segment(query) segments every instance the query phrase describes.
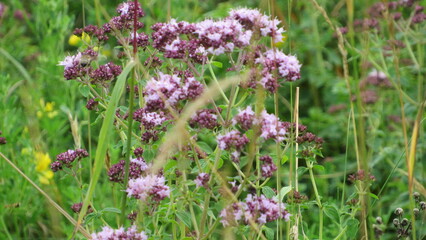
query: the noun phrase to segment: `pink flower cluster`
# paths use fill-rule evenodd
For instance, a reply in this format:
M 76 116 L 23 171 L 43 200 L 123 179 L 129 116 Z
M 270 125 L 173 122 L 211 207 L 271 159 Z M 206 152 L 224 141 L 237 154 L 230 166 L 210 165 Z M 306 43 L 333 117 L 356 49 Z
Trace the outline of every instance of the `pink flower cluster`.
M 135 179 L 141 176 L 143 172 L 147 171 L 149 168 L 145 161 L 142 157 L 137 157 L 139 158 L 131 159 L 131 160 L 129 168 L 129 178 L 131 179 Z M 110 181 L 115 182 L 123 182 L 125 170 L 124 171 L 125 165 L 125 161 L 121 159 L 118 163 L 111 166 L 107 173 L 108 176 Z
M 270 139 L 274 139 L 275 141 L 280 142 L 284 140 L 285 139 L 286 129 L 285 123 L 281 121 L 273 114 L 269 114 L 265 111 L 263 111 L 261 115 L 261 119 L 259 120 L 261 127 L 261 137 L 265 139 L 266 140 Z
M 117 239 L 130 240 L 147 240 L 148 238 L 144 231 L 138 232 L 136 226 L 134 225 L 131 227 L 126 230 L 126 229 L 122 227 L 118 229 L 113 229 L 107 226 L 103 227 L 102 231 L 97 233 L 93 233 L 91 236 L 93 240 L 113 240 Z
M 147 84 L 145 88 L 144 97 L 146 102 L 147 110 L 152 111 L 166 108 L 166 104 L 170 107 L 175 107 L 179 101 L 189 99 L 194 99 L 200 95 L 201 95 L 204 89 L 203 85 L 194 78 L 192 77 L 187 78 L 182 82 L 180 78 L 176 75 L 172 75 L 164 74 L 160 72 L 158 78 L 152 78 Z
M 263 87 L 267 90 L 271 92 L 275 92 L 278 86 L 278 79 L 284 79 L 284 78 L 288 81 L 297 81 L 300 77 L 300 71 L 301 65 L 296 57 L 287 55 L 282 52 L 278 50 L 268 50 L 256 59 L 255 62 L 263 66 L 262 72 L 262 77 L 260 82 Z M 276 75 L 274 74 L 276 71 Z
M 261 132 L 261 136 L 264 140 L 273 139 L 276 141 L 280 142 L 284 140 L 287 131 L 287 127 L 286 123 L 281 121 L 273 114 L 269 114 L 264 110 L 259 118 L 256 118 L 255 114 L 250 105 L 246 109 L 240 110 L 238 114 L 233 118 L 232 123 L 235 125 L 239 125 L 243 130 L 247 130 L 251 128 L 253 124 L 260 124 Z
M 64 166 L 68 168 L 72 168 L 72 164 L 75 160 L 79 160 L 82 158 L 88 157 L 89 155 L 87 151 L 83 149 L 78 149 L 74 150 L 69 150 L 65 152 L 58 155 L 57 156 L 56 161 L 52 163 L 50 167 L 53 172 L 55 172 L 63 169 Z
M 221 211 L 220 215 L 223 226 L 227 226 L 239 224 L 250 224 L 251 220 L 254 223 L 262 225 L 268 222 L 274 221 L 280 218 L 286 220 L 284 221 L 289 221 L 290 214 L 286 210 L 285 205 L 274 200 L 266 198 L 264 195 L 259 196 L 255 196 L 248 194 L 244 202 L 238 202 L 231 205 Z
M 162 126 L 165 121 L 170 120 L 165 116 L 164 112 L 150 112 L 145 109 L 146 108 L 143 108 L 136 110 L 133 115 L 133 118 L 137 121 L 141 122 L 143 126 L 147 129 L 152 129 L 156 127 Z
M 197 126 L 201 128 L 213 129 L 218 126 L 219 126 L 217 119 L 216 111 L 213 109 L 204 109 L 196 112 L 190 121 L 191 128 Z
M 169 187 L 165 183 L 165 179 L 163 176 L 151 175 L 147 175 L 147 176 L 129 180 L 128 186 L 126 190 L 128 197 L 133 197 L 142 201 L 147 201 L 150 199 L 153 201 L 159 202 L 170 195 L 170 191 Z
M 281 35 L 285 32 L 283 28 L 278 27 L 280 21 L 276 19 L 271 19 L 271 17 L 263 14 L 258 10 L 254 9 L 241 8 L 237 9 L 231 10 L 229 14 L 230 18 L 237 20 L 246 28 L 244 29 L 249 29 L 253 31 L 259 31 L 262 36 L 269 36 L 273 38 L 275 43 L 282 42 L 283 36 Z
M 249 130 L 252 126 L 254 122 L 255 118 L 255 113 L 249 105 L 246 109 L 242 110 L 240 108 L 239 112 L 232 120 L 233 125 L 239 124 L 243 130 Z
M 268 178 L 272 177 L 274 173 L 277 169 L 277 167 L 274 163 L 271 157 L 267 155 L 265 156 L 260 157 L 260 161 L 263 162 L 261 169 L 262 177 Z
M 198 174 L 198 175 L 194 181 L 197 187 L 201 187 L 208 188 L 208 184 L 207 186 L 209 179 L 210 181 L 210 175 L 206 173 L 202 173 Z

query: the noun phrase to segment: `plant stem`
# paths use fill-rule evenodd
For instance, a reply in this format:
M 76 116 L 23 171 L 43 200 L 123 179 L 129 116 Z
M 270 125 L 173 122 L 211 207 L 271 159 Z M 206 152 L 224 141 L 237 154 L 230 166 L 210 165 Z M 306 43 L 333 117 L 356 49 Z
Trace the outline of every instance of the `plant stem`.
M 309 171 L 310 179 L 313 186 L 317 204 L 319 208 L 319 218 L 320 222 L 319 231 L 319 239 L 322 240 L 323 238 L 323 207 L 317 188 L 315 178 L 313 172 L 313 163 L 310 161 L 306 160 L 306 163 L 308 167 Z

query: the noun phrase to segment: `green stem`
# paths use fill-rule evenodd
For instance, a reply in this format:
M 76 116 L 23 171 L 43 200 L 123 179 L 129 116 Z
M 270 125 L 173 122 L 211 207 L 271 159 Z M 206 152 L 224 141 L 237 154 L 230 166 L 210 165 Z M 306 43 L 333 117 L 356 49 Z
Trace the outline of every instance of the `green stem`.
M 323 238 L 323 207 L 318 190 L 316 184 L 315 178 L 313 172 L 313 163 L 307 160 L 306 163 L 308 167 L 309 171 L 310 179 L 313 186 L 317 204 L 319 208 L 320 212 L 319 213 L 320 222 L 319 231 L 319 239 L 322 240 Z
M 209 62 L 208 67 L 213 79 L 218 86 L 220 88 L 218 88 L 220 92 L 227 104 L 229 103 L 229 100 L 224 92 L 220 86 L 220 85 L 216 77 L 212 67 L 211 64 L 211 62 Z

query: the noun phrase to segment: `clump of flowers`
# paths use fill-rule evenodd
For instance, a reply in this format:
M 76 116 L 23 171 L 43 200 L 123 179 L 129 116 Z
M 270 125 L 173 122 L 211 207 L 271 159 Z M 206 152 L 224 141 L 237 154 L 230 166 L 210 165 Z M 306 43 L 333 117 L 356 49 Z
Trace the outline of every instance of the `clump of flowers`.
M 208 188 L 208 185 L 207 185 L 210 179 L 210 175 L 206 173 L 202 173 L 198 174 L 198 175 L 194 181 L 195 182 L 197 187 L 201 187 Z
M 139 240 L 147 240 L 148 238 L 144 231 L 138 232 L 136 226 L 132 225 L 134 226 L 131 227 L 126 230 L 125 228 L 113 229 L 107 226 L 103 227 L 102 231 L 97 233 L 93 233 L 91 236 L 93 240 L 105 240 L 118 239 Z
M 290 216 L 285 207 L 284 203 L 279 203 L 275 200 L 266 198 L 264 195 L 259 196 L 255 196 L 248 194 L 244 202 L 238 202 L 233 204 L 222 210 L 220 215 L 221 219 L 221 223 L 226 226 L 237 224 L 243 224 L 247 225 L 251 222 L 258 224 L 264 224 L 268 222 L 274 221 L 280 218 L 288 221 Z
M 72 168 L 72 163 L 81 159 L 89 156 L 88 152 L 86 150 L 82 149 L 77 149 L 75 150 L 69 150 L 65 152 L 60 154 L 56 156 L 56 161 L 51 164 L 50 168 L 51 168 L 53 172 L 56 172 L 63 169 L 63 167 L 70 168 Z
M 133 197 L 142 201 L 146 201 L 151 200 L 155 202 L 159 202 L 170 195 L 170 191 L 169 187 L 165 183 L 165 179 L 163 176 L 151 175 L 147 175 L 147 176 L 129 180 L 128 186 L 126 190 L 128 197 Z
M 129 169 L 129 178 L 131 179 L 135 179 L 141 176 L 143 172 L 145 172 L 149 167 L 141 156 L 137 158 L 131 159 Z M 125 162 L 124 160 L 120 160 L 117 164 L 112 165 L 108 171 L 107 175 L 109 176 L 109 180 L 113 182 L 119 182 L 119 183 L 123 182 L 125 173 L 124 169 L 125 167 Z
M 272 158 L 269 156 L 268 155 L 260 157 L 260 161 L 263 162 L 262 166 L 261 167 L 262 177 L 268 178 L 272 177 L 274 173 L 277 169 L 277 167 L 273 162 Z
M 234 168 L 243 167 L 248 143 L 253 144 L 257 152 L 263 152 L 268 144 L 275 144 L 279 147 L 296 140 L 294 132 L 295 126 L 266 111 L 253 111 L 253 107 L 236 101 L 242 95 L 237 92 L 244 82 L 236 83 L 231 91 L 236 90 L 234 98 L 225 101 L 242 107 L 236 115 L 232 104 L 226 105 L 212 98 L 201 108 L 194 110 L 185 128 L 189 134 L 173 145 L 173 152 L 168 153 L 171 160 L 156 172 L 155 152 L 170 150 L 160 148 L 168 128 L 191 106 L 191 102 L 200 98 L 207 88 L 205 82 L 217 80 L 211 67 L 213 59 L 229 58 L 230 71 L 250 71 L 250 81 L 245 92 L 251 93 L 253 89 L 261 90 L 267 95 L 275 93 L 281 82 L 300 80 L 301 65 L 295 56 L 285 54 L 279 49 L 271 49 L 261 43 L 268 39 L 276 43 L 283 41 L 284 28 L 279 27 L 280 21 L 264 14 L 256 9 L 232 9 L 228 16 L 220 20 L 208 19 L 194 23 L 172 19 L 168 22 L 153 24 L 150 36 L 140 30 L 145 26 L 139 19 L 145 15 L 139 3 L 129 1 L 119 5 L 116 10 L 118 15 L 102 26 L 89 25 L 74 31 L 75 36 L 86 40 L 78 53 L 64 58 L 59 64 L 64 67 L 64 77 L 68 80 L 75 80 L 89 89 L 86 108 L 101 114 L 108 103 L 110 91 L 115 79 L 121 74 L 125 62 L 133 49 L 145 67 L 144 77 L 133 77 L 135 87 L 126 86 L 128 92 L 134 93 L 134 107 L 116 106 L 114 127 L 119 131 L 122 146 L 126 140 L 131 148 L 138 146 L 133 153 L 135 158 L 131 159 L 129 173 L 125 172 L 125 160 L 116 161 L 111 165 L 106 160 L 108 179 L 115 183 L 128 183 L 114 185 L 135 201 L 143 202 L 162 212 L 162 201 L 169 197 L 171 204 L 182 204 L 182 197 L 171 197 L 171 189 L 165 182 L 172 183 L 186 177 L 189 169 L 196 163 L 199 172 L 193 171 L 188 174 L 197 174 L 194 180 L 196 188 L 204 188 L 208 191 L 195 191 L 194 197 L 207 192 L 215 199 L 219 196 L 215 192 L 219 187 L 208 161 L 215 159 L 214 165 L 220 170 L 222 154 L 229 154 Z M 282 202 L 259 195 L 248 194 L 245 200 L 231 204 L 220 213 L 223 226 L 254 223 L 262 225 L 279 219 L 289 220 L 290 215 Z M 266 184 L 278 169 L 270 155 L 264 155 L 259 158 L 261 166 L 247 168 L 259 187 L 262 180 Z M 126 230 L 122 228 L 115 230 L 105 226 L 101 232 L 92 235 L 93 239 L 146 239 L 144 232 L 138 233 L 134 226 Z M 50 167 L 54 171 L 72 167 L 73 162 L 89 155 L 85 150 L 77 149 L 61 153 Z M 229 178 L 230 189 L 234 194 L 243 190 L 254 180 L 246 178 L 240 169 L 235 169 L 240 175 Z M 119 49 L 116 58 L 122 62 L 98 57 L 98 52 L 106 43 L 111 44 L 115 39 Z M 305 133 L 306 127 L 299 125 L 302 141 L 319 143 L 320 139 Z M 205 69 L 211 70 L 212 79 L 205 77 Z M 81 204 L 75 204 L 72 209 L 77 212 L 81 210 Z M 136 213 L 132 212 L 128 217 L 135 223 Z M 137 214 L 155 214 L 148 210 Z M 211 206 L 203 206 L 201 211 L 207 211 Z M 253 174 L 249 171 L 258 171 L 262 175 Z M 134 119 L 136 126 L 129 125 Z M 211 217 L 210 212 L 202 215 Z M 197 206 L 199 201 L 192 201 Z M 223 93 L 229 90 L 221 89 Z M 190 181 L 181 181 L 185 184 Z

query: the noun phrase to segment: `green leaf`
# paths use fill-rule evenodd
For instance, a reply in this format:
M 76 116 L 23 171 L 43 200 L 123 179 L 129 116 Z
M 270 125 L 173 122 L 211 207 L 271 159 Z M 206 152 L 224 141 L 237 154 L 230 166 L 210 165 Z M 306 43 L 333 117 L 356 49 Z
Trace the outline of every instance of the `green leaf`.
M 223 66 L 223 64 L 221 62 L 215 61 L 210 62 L 213 63 L 211 64 L 217 67 L 220 68 L 224 67 Z
M 358 230 L 359 222 L 357 219 L 350 219 L 346 222 L 347 230 L 346 236 L 350 239 L 356 239 L 356 235 Z
M 321 172 L 325 171 L 325 169 L 322 165 L 314 165 L 313 168 L 314 169 L 318 171 L 323 171 Z
M 83 85 L 79 87 L 79 90 L 81 94 L 85 97 L 88 97 L 90 92 L 90 90 L 88 86 L 84 85 Z
M 284 198 L 284 196 L 288 194 L 291 190 L 291 187 L 289 186 L 285 186 L 287 187 L 282 187 L 280 191 L 280 197 L 281 197 L 280 201 L 282 202 Z
M 105 113 L 105 117 L 103 121 L 99 136 L 99 142 L 96 151 L 92 177 L 89 185 L 88 192 L 84 199 L 82 209 L 78 217 L 78 225 L 82 222 L 83 218 L 86 214 L 89 203 L 92 199 L 92 197 L 99 179 L 99 177 L 103 168 L 105 158 L 108 146 L 110 141 L 109 141 L 113 127 L 113 123 L 117 106 L 120 99 L 124 91 L 125 86 L 127 77 L 130 72 L 135 65 L 135 62 L 131 61 L 127 65 L 119 76 L 114 87 L 112 94 Z
M 334 223 L 339 224 L 340 222 L 340 215 L 338 210 L 335 206 L 331 205 L 324 205 L 324 212 Z
M 265 197 L 270 198 L 274 197 L 275 195 L 275 193 L 273 189 L 268 186 L 266 186 L 262 188 L 262 191 L 265 196 Z
M 303 167 L 298 167 L 297 171 L 299 179 L 306 171 L 307 173 L 308 169 L 309 168 Z
M 266 227 L 264 227 L 266 238 L 267 239 L 274 239 L 274 233 L 275 233 L 273 229 Z
M 283 155 L 282 159 L 281 160 L 281 164 L 282 164 L 286 163 L 289 159 L 290 158 L 286 155 Z
M 193 227 L 192 226 L 191 217 L 189 213 L 185 212 L 176 212 L 176 216 L 189 228 Z
M 369 194 L 370 196 L 371 197 L 377 200 L 379 200 L 379 197 L 376 195 L 370 192 Z
M 214 151 L 212 149 L 207 143 L 203 142 L 197 142 L 197 144 L 202 150 L 208 154 L 210 154 Z
M 110 212 L 114 213 L 121 214 L 121 210 L 116 208 L 110 207 L 106 208 L 105 208 L 100 211 L 100 212 L 104 213 L 102 212 Z

